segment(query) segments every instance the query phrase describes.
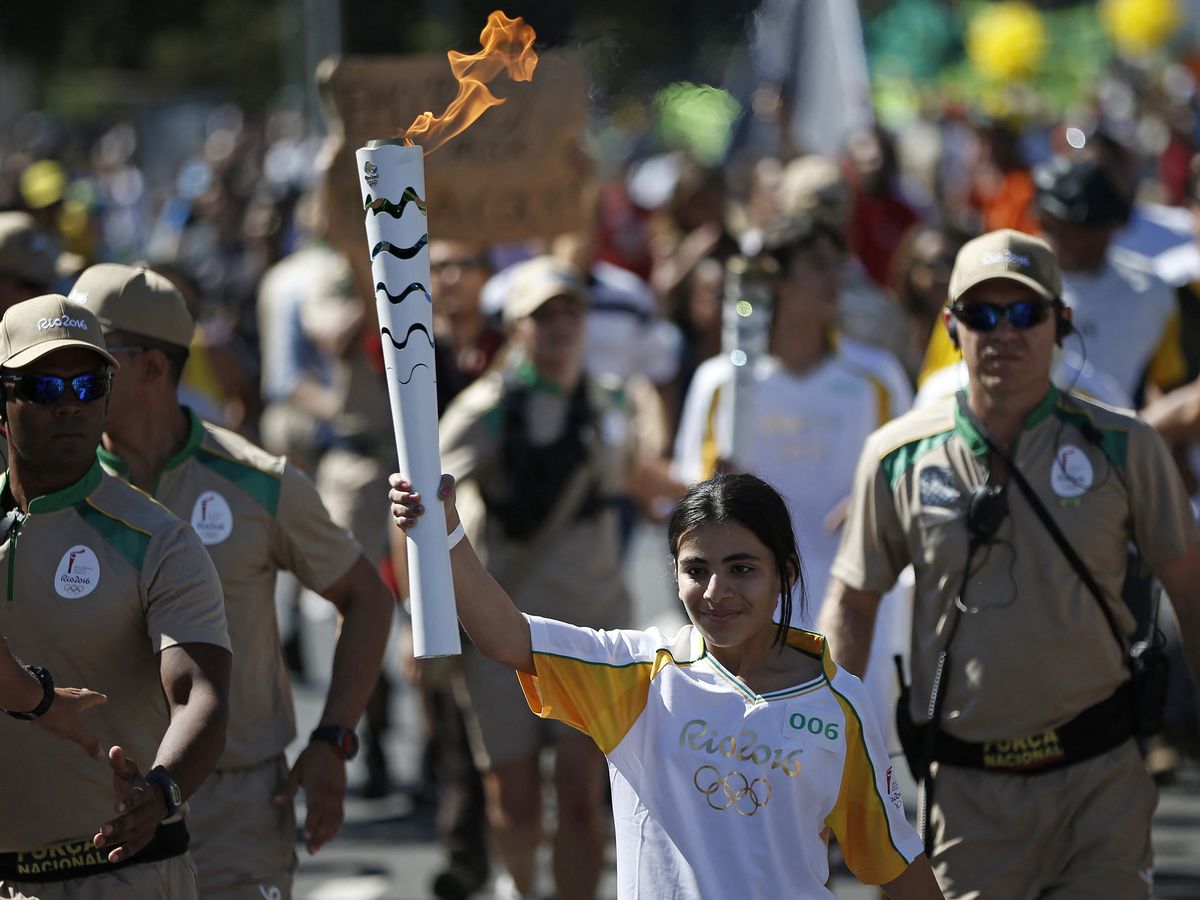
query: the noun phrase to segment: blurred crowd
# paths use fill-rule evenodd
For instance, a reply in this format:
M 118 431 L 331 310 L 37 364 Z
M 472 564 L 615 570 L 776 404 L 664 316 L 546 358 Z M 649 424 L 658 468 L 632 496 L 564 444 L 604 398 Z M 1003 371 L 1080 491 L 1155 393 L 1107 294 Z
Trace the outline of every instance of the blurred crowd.
M 617 579 L 627 538 L 637 522 L 661 522 L 686 485 L 730 466 L 765 472 L 793 505 L 815 620 L 862 439 L 887 419 L 964 383 L 940 320 L 955 252 L 970 236 L 1004 227 L 1045 235 L 1056 249 L 1078 335 L 1064 342 L 1057 383 L 1165 423 L 1179 403 L 1171 395 L 1200 376 L 1200 173 L 1196 81 L 1178 65 L 1153 78 L 1143 71 L 1114 71 L 1086 109 L 1063 120 L 1015 114 L 988 116 L 950 104 L 894 130 L 875 125 L 848 135 L 838 156 L 808 154 L 781 136 L 767 151 L 733 146 L 724 165 L 705 166 L 681 149 L 658 147 L 609 164 L 587 227 L 540 242 L 483 246 L 433 238 L 429 251 L 445 468 L 476 489 L 459 495 L 467 530 L 498 578 L 534 613 L 570 595 L 575 623 L 620 626 L 629 618 L 627 597 L 596 595 L 598 582 Z M 374 301 L 356 289 L 351 260 L 366 244 L 341 245 L 329 231 L 325 144 L 291 111 L 254 118 L 226 105 L 211 109 L 169 167 L 150 134 L 126 122 L 73 128 L 32 113 L 0 140 L 0 210 L 25 212 L 0 230 L 0 293 L 6 306 L 32 285 L 68 293 L 76 274 L 95 261 L 144 262 L 171 279 L 187 298 L 199 326 L 182 386 L 185 402 L 204 418 L 245 434 L 307 470 L 335 520 L 354 533 L 401 598 L 406 594 L 402 543 L 387 529 L 383 485 L 396 464 Z M 506 868 L 522 883 L 539 812 L 525 799 L 538 773 L 517 767 L 545 736 L 511 747 L 487 738 L 501 728 L 470 708 L 484 703 L 494 719 L 509 707 L 487 692 L 495 674 L 477 668 L 468 653 L 465 672 L 409 665 L 407 676 L 419 683 L 431 734 L 422 783 L 438 784 L 449 863 L 437 895 L 466 896 L 487 877 L 481 809 L 497 833 Z M 747 355 L 729 307 L 753 288 L 737 272 L 764 272 L 763 310 L 773 309 L 762 348 Z M 730 399 L 744 367 L 754 368 L 767 443 L 739 450 Z M 368 714 L 368 794 L 389 791 L 392 778 L 379 736 L 386 727 L 387 691 L 381 684 Z M 602 794 L 576 790 L 557 822 L 591 841 Z M 54 272 L 30 273 L 12 242 L 33 236 L 53 248 Z M 1188 428 L 1169 432 L 1189 486 L 1195 486 Z M 603 768 L 591 744 L 569 748 L 594 774 Z M 288 662 L 304 666 L 293 642 Z

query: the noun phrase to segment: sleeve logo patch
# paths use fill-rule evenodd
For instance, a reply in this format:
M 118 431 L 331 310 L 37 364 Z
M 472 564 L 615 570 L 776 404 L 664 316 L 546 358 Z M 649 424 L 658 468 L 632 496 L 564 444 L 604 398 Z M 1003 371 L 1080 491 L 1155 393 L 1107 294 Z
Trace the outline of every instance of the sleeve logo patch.
M 953 508 L 958 506 L 962 496 L 962 492 L 952 471 L 945 467 L 929 467 L 921 470 L 919 478 L 919 491 L 921 504 L 926 507 Z
M 195 502 L 191 517 L 191 525 L 205 546 L 221 543 L 230 536 L 233 526 L 233 515 L 227 500 L 218 492 L 209 490 L 201 493 Z
M 54 578 L 54 586 L 57 594 L 64 599 L 78 599 L 86 596 L 97 588 L 100 578 L 100 568 L 98 558 L 92 549 L 84 545 L 75 545 L 64 554 L 58 565 Z

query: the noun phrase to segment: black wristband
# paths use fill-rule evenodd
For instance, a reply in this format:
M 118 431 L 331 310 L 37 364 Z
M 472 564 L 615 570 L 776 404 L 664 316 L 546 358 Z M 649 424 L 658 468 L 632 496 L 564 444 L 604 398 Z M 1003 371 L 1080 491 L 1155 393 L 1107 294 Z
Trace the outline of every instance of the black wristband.
M 328 743 L 337 754 L 344 760 L 348 761 L 354 759 L 359 749 L 359 741 L 354 730 L 335 725 L 322 725 L 313 730 L 310 736 L 310 741 L 320 741 Z
M 162 791 L 167 812 L 164 820 L 174 817 L 183 805 L 183 799 L 181 789 L 163 766 L 159 765 L 152 768 L 145 777 L 147 783 L 157 785 Z
M 54 682 L 50 673 L 46 668 L 40 666 L 26 665 L 25 669 L 37 678 L 43 689 L 43 697 L 40 703 L 32 710 L 28 712 L 20 712 L 5 710 L 8 715 L 16 719 L 24 721 L 33 721 L 44 715 L 50 708 L 55 698 Z

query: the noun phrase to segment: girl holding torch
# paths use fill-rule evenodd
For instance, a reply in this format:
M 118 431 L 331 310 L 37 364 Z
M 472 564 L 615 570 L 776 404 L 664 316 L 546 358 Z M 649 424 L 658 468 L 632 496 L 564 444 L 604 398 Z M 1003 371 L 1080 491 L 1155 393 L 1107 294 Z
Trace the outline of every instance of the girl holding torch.
M 451 404 L 440 421 L 442 463 L 462 478 L 462 512 L 473 539 L 494 576 L 521 609 L 528 613 L 567 615 L 594 628 L 617 627 L 629 621 L 629 602 L 620 577 L 620 529 L 614 498 L 623 491 L 632 461 L 631 430 L 620 392 L 584 372 L 584 326 L 588 294 L 579 271 L 550 257 L 539 257 L 515 268 L 503 316 L 511 339 L 504 361 L 466 388 Z M 500 855 L 518 895 L 534 896 L 535 853 L 540 842 L 543 783 L 539 761 L 542 747 L 554 746 L 557 817 L 553 871 L 557 897 L 594 897 L 603 867 L 605 832 L 603 761 L 593 742 L 569 727 L 529 717 L 519 686 L 502 664 L 467 645 L 462 659 L 471 704 L 466 713 L 483 773 L 489 820 Z M 426 492 L 436 491 L 439 473 L 435 473 Z
M 751 475 L 723 475 L 691 487 L 672 513 L 667 534 L 680 596 L 691 624 L 672 637 L 653 630 L 598 631 L 520 612 L 462 537 L 451 478 L 444 475 L 437 500 L 444 501 L 460 620 L 481 653 L 516 671 L 528 705 L 537 715 L 570 723 L 593 740 L 608 757 L 616 835 L 618 898 L 700 897 L 828 897 L 827 840 L 835 833 L 850 870 L 895 898 L 942 898 L 916 833 L 906 821 L 888 755 L 860 681 L 834 664 L 821 636 L 771 621 L 778 602 L 787 623 L 793 596 L 804 602 L 800 560 L 785 502 L 770 486 Z M 422 499 L 401 473 L 391 476 L 392 515 L 405 532 L 421 528 Z

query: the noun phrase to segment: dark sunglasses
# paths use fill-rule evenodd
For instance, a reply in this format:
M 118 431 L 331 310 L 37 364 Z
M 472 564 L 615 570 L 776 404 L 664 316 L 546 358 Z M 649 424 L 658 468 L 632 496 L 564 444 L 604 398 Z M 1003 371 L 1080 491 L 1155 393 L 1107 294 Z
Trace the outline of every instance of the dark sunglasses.
M 5 375 L 0 380 L 8 390 L 8 396 L 13 399 L 45 405 L 53 405 L 65 394 L 69 386 L 73 394 L 80 402 L 89 403 L 107 396 L 111 388 L 112 378 L 111 373 L 87 373 L 68 378 L 51 375 Z
M 972 331 L 991 332 L 998 326 L 1001 318 L 1006 318 L 1014 329 L 1024 331 L 1046 321 L 1055 305 L 1049 300 L 1025 300 L 1006 305 L 999 305 L 985 302 L 955 303 L 950 308 L 955 318 Z

